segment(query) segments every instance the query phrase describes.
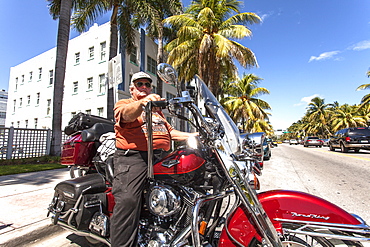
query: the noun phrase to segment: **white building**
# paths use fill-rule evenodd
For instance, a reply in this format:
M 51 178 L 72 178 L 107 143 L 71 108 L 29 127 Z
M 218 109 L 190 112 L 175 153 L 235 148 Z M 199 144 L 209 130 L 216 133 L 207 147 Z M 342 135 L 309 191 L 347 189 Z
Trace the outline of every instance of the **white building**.
M 1 90 L 0 93 L 0 127 L 5 127 L 6 112 L 7 108 L 8 92 L 4 91 L 6 90 Z
M 109 22 L 100 26 L 96 24 L 88 31 L 75 38 L 70 40 L 68 50 L 64 89 L 62 120 L 62 129 L 68 122 L 77 112 L 82 112 L 103 117 L 107 117 L 107 96 L 108 82 L 113 80 L 107 80 L 110 30 Z M 56 47 L 10 69 L 9 94 L 5 127 L 11 126 L 23 128 L 52 128 L 52 116 L 53 90 Z M 142 32 L 138 32 L 136 39 L 136 52 L 128 56 L 124 51 L 115 60 L 121 64 L 120 71 L 123 75 L 121 84 L 115 86 L 115 99 L 130 98 L 128 88 L 132 74 L 141 70 L 146 72 L 152 76 L 154 86 L 156 86 L 156 61 L 157 45 Z M 164 84 L 164 96 L 169 93 L 174 95 L 176 91 L 174 87 Z

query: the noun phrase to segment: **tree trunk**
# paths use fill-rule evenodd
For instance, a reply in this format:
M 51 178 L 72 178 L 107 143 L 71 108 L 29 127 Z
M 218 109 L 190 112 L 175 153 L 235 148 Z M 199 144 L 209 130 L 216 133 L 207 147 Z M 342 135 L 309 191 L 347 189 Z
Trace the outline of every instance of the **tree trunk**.
M 51 152 L 51 156 L 61 156 L 62 130 L 61 126 L 62 122 L 62 109 L 64 90 L 64 84 L 66 63 L 70 30 L 70 24 L 72 4 L 72 0 L 62 0 L 61 5 L 59 21 L 58 27 L 57 46 L 56 54 L 55 73 L 55 77 L 53 99 L 53 110 L 52 129 Z
M 119 6 L 117 4 L 113 6 L 113 9 L 110 24 L 110 34 L 109 55 L 109 61 L 117 55 L 118 45 L 118 35 L 117 18 L 118 10 Z M 107 118 L 113 120 L 114 118 L 114 113 L 113 111 L 115 102 L 114 101 L 114 87 L 116 86 L 112 86 L 108 84 L 107 97 Z
M 163 53 L 164 55 L 163 40 L 163 26 L 162 26 L 158 28 L 159 30 L 158 37 L 158 41 L 157 58 L 157 65 L 164 62 L 164 58 Z M 158 93 L 161 97 L 165 97 L 166 96 L 161 94 L 163 94 L 163 82 L 157 74 L 157 95 Z

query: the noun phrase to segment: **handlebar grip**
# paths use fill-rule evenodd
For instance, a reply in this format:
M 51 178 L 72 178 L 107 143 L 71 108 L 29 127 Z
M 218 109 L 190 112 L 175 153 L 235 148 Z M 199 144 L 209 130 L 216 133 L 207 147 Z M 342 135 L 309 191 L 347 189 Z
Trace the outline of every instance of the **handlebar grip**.
M 159 107 L 164 108 L 168 105 L 168 101 L 150 101 L 152 102 L 152 106 L 155 107 Z

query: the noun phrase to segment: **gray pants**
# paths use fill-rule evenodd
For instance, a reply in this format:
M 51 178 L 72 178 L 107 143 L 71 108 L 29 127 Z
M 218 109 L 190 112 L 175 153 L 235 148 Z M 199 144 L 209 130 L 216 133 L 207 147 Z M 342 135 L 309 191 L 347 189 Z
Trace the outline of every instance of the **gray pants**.
M 110 227 L 111 245 L 113 247 L 130 246 L 137 246 L 138 224 L 139 226 L 140 213 L 142 202 L 142 193 L 145 186 L 147 174 L 147 152 L 131 151 L 125 155 L 125 150 L 117 150 L 114 156 L 114 169 L 113 192 L 115 199 L 115 205 Z

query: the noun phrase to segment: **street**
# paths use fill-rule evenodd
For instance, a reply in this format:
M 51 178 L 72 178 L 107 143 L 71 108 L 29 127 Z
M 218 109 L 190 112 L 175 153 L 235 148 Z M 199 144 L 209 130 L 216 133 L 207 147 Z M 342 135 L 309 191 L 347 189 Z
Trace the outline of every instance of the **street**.
M 370 203 L 369 190 L 370 180 L 370 152 L 361 150 L 360 153 L 349 153 L 331 152 L 327 147 L 319 148 L 313 147 L 305 148 L 300 145 L 281 144 L 272 149 L 272 155 L 271 160 L 264 162 L 264 168 L 260 177 L 261 191 L 276 189 L 283 189 L 303 191 L 323 198 L 341 207 L 350 213 L 354 213 L 362 217 L 365 221 L 370 222 L 370 210 L 368 210 Z M 65 246 L 78 246 L 83 247 L 88 246 L 86 242 L 83 238 L 64 230 L 61 234 L 58 234 L 30 244 L 31 247 L 52 246 L 62 247 Z
M 361 149 L 359 153 L 350 152 L 348 153 L 335 152 L 329 151 L 328 147 L 317 148 L 312 146 L 306 148 L 301 145 L 280 144 L 278 147 L 272 149 L 272 157 L 270 161 L 266 161 L 264 167 L 262 176 L 260 177 L 261 187 L 261 191 L 275 189 L 284 189 L 302 191 L 321 197 L 341 207 L 350 213 L 354 213 L 362 217 L 366 222 L 370 222 L 370 212 L 369 208 L 370 202 L 370 152 Z

